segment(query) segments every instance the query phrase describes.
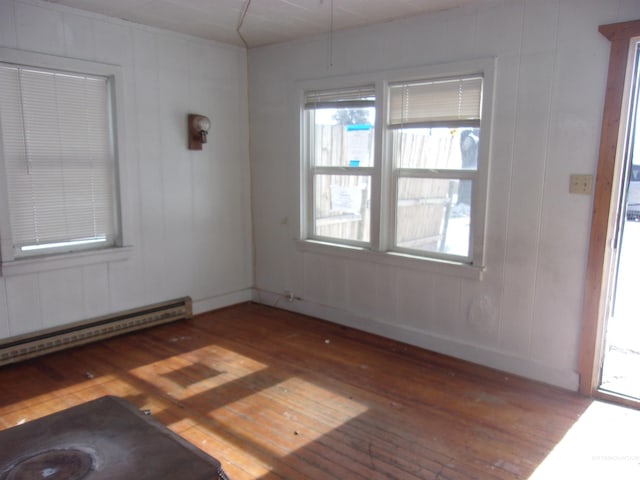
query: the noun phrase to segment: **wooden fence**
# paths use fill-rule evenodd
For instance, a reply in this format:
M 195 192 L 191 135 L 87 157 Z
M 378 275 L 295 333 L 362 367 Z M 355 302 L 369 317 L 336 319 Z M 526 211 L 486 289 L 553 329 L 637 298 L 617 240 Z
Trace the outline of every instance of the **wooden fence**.
M 457 193 L 458 180 L 400 178 L 397 185 L 398 202 L 396 215 L 397 235 L 396 243 L 401 247 L 437 251 L 442 249 L 446 236 L 449 213 Z M 369 242 L 370 217 L 371 180 L 369 176 L 338 175 L 315 175 L 315 203 L 316 235 Z M 359 131 L 355 148 L 353 135 L 342 125 L 317 126 L 315 134 L 316 162 L 318 166 L 349 167 L 351 162 L 357 161 L 359 166 L 371 166 L 373 162 L 373 129 Z M 403 132 L 396 143 L 395 159 L 400 167 L 407 168 L 444 168 L 459 161 L 460 153 L 456 135 L 431 141 L 424 136 Z M 355 150 L 361 158 L 353 158 Z

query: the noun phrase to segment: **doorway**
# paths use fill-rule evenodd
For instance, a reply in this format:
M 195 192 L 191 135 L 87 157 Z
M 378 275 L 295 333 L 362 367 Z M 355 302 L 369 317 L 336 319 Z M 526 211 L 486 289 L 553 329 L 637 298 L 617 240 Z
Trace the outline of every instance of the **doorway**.
M 640 401 L 640 312 L 638 312 L 640 287 L 640 139 L 640 110 L 638 104 L 640 85 L 640 41 L 632 45 L 629 65 L 631 74 L 629 83 L 628 108 L 623 108 L 623 112 L 628 112 L 626 131 L 618 149 L 621 153 L 618 169 L 620 170 L 620 186 L 617 205 L 617 221 L 615 225 L 611 281 L 604 338 L 604 345 L 599 390 Z
M 640 20 L 599 26 L 599 30 L 611 43 L 609 66 L 602 125 L 586 276 L 578 368 L 580 376 L 580 391 L 586 395 L 602 397 L 640 408 L 640 356 L 640 314 L 633 311 L 640 298 L 638 287 L 640 275 L 640 222 L 636 222 L 640 214 L 636 199 L 640 159 L 640 153 L 635 153 L 640 145 L 638 101 L 640 85 Z

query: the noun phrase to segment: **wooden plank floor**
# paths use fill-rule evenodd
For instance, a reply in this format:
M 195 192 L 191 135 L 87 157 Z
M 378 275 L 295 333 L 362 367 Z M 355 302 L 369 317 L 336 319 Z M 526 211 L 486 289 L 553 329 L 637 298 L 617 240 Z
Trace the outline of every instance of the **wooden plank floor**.
M 0 430 L 109 394 L 121 396 L 141 408 L 149 408 L 154 417 L 188 440 L 218 459 L 232 479 L 465 479 L 470 478 L 495 479 L 528 478 L 592 402 L 587 398 L 343 327 L 249 302 L 194 318 L 0 368 Z

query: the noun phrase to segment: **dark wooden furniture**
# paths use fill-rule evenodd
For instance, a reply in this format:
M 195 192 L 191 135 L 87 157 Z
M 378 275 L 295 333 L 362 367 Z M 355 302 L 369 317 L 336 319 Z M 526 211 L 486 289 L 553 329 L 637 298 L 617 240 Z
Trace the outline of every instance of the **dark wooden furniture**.
M 172 479 L 189 480 L 226 480 L 219 461 L 204 453 L 122 399 L 112 396 L 106 396 L 29 422 L 0 432 L 0 480 L 127 480 L 131 479 L 144 480 Z

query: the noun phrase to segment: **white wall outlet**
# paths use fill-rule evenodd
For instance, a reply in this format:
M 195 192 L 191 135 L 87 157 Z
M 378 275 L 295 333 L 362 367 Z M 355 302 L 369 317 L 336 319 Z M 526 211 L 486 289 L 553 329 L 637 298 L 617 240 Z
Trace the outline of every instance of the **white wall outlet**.
M 593 189 L 593 175 L 581 174 L 572 174 L 570 177 L 570 187 L 569 192 L 573 194 L 591 194 Z

